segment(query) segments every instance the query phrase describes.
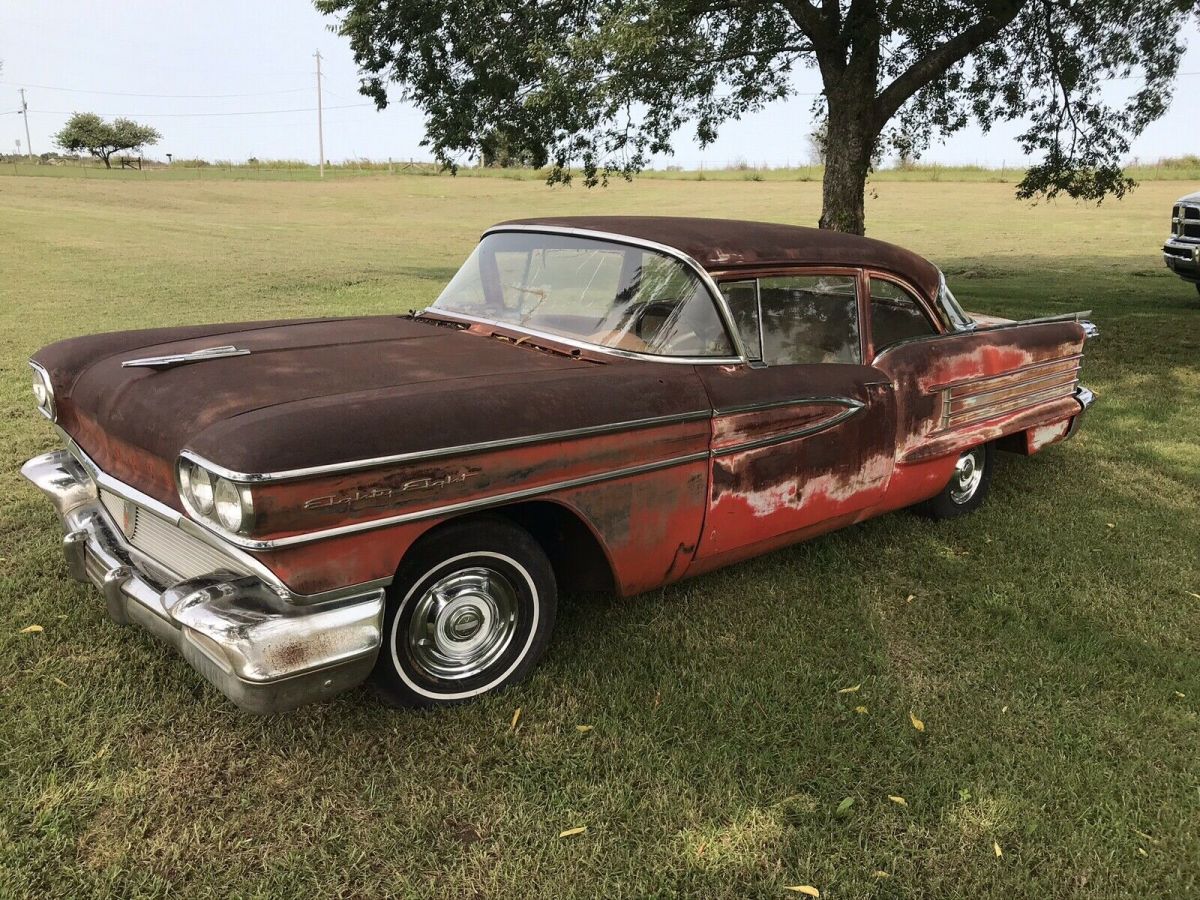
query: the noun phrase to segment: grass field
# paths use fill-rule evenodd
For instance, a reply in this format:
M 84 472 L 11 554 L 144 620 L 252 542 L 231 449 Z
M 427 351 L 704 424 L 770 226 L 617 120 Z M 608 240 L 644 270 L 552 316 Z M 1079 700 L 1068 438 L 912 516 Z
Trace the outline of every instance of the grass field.
M 107 169 L 96 159 L 66 159 L 48 163 L 32 163 L 12 156 L 0 159 L 0 176 L 55 177 L 93 180 L 190 181 L 243 180 L 304 181 L 357 179 L 363 177 L 452 177 L 436 163 L 399 160 L 388 162 L 350 160 L 327 166 L 322 177 L 316 164 L 301 161 L 271 160 L 251 162 L 176 160 L 171 164 L 148 163 L 144 169 L 117 168 Z M 799 163 L 787 166 L 771 166 L 741 159 L 720 166 L 689 169 L 674 166 L 644 171 L 640 180 L 705 181 L 821 181 L 824 166 Z M 921 163 L 905 167 L 883 165 L 870 176 L 874 182 L 988 182 L 1014 184 L 1024 178 L 1025 169 L 1018 167 L 951 166 Z M 1200 181 L 1200 156 L 1192 155 L 1130 165 L 1125 173 L 1137 181 Z M 524 168 L 486 168 L 463 165 L 456 177 L 545 182 L 549 170 Z
M 486 224 L 522 214 L 615 211 L 712 215 L 811 223 L 818 217 L 819 184 L 644 180 L 603 191 L 553 190 L 526 180 L 394 177 L 311 183 L 0 177 L 0 897 L 772 897 L 811 884 L 825 897 L 1190 897 L 1200 886 L 1200 296 L 1163 269 L 1158 253 L 1173 200 L 1197 185 L 1149 182 L 1126 200 L 1097 207 L 1016 203 L 1010 184 L 876 182 L 867 208 L 870 234 L 907 245 L 940 263 L 968 309 L 1016 317 L 1091 308 L 1104 336 L 1090 347 L 1083 379 L 1100 397 L 1077 439 L 1028 460 L 1002 456 L 989 502 L 975 517 L 942 525 L 899 513 L 636 599 L 566 597 L 550 653 L 531 681 L 508 694 L 434 715 L 387 712 L 362 691 L 275 719 L 243 716 L 147 634 L 108 622 L 98 593 L 67 580 L 52 510 L 16 473 L 24 459 L 56 444 L 31 402 L 25 358 L 44 343 L 79 333 L 188 322 L 409 310 L 431 300 Z

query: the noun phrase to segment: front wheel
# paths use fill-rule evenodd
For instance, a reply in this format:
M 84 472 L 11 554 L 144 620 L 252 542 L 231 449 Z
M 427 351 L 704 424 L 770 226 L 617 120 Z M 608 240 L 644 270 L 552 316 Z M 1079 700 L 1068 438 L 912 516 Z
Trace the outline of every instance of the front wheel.
M 948 519 L 966 515 L 981 506 L 989 492 L 994 466 L 995 453 L 994 444 L 988 443 L 963 452 L 956 461 L 955 468 L 948 483 L 938 495 L 918 506 L 919 512 L 934 519 Z
M 450 524 L 417 543 L 401 567 L 389 593 L 383 624 L 383 642 L 371 680 L 384 702 L 397 707 L 434 707 L 462 702 L 521 681 L 532 669 L 546 648 L 555 619 L 557 590 L 553 569 L 541 546 L 527 532 L 501 517 L 480 517 Z

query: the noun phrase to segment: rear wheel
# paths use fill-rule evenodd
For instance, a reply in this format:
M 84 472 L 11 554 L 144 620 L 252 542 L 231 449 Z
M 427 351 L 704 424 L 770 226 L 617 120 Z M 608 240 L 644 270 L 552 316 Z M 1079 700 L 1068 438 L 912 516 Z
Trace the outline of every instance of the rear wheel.
M 500 517 L 483 517 L 455 522 L 420 541 L 403 563 L 390 590 L 383 625 L 383 643 L 371 680 L 384 701 L 398 707 L 429 707 L 455 704 L 504 688 L 525 678 L 542 655 L 554 625 L 557 589 L 551 564 L 539 544 L 524 530 Z
M 994 444 L 988 443 L 963 452 L 957 459 L 954 471 L 947 484 L 938 495 L 917 507 L 920 512 L 934 519 L 948 519 L 968 514 L 982 505 L 990 489 L 994 464 L 995 453 Z

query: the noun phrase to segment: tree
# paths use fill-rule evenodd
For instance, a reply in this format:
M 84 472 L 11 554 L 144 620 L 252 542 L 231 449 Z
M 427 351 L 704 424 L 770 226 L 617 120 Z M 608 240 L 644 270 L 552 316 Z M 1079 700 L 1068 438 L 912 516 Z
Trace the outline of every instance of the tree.
M 161 134 L 151 126 L 142 125 L 125 118 L 117 118 L 108 124 L 98 115 L 91 113 L 75 113 L 54 137 L 55 144 L 66 151 L 74 153 L 85 151 L 104 162 L 106 168 L 111 168 L 110 158 L 114 152 L 137 149 L 157 143 L 161 138 Z
M 1066 194 L 1095 201 L 1131 188 L 1119 164 L 1133 137 L 1166 110 L 1181 56 L 1180 29 L 1197 7 L 1196 0 L 659 0 L 389 0 L 316 0 L 317 9 L 337 19 L 336 30 L 349 39 L 363 78 L 360 90 L 384 109 L 392 82 L 426 114 L 426 142 L 447 167 L 499 129 L 510 139 L 512 155 L 549 158 L 551 182 L 568 182 L 577 166 L 588 186 L 639 171 L 653 154 L 668 152 L 679 128 L 692 121 L 701 146 L 714 141 L 720 125 L 790 94 L 796 67 L 816 67 L 825 87 L 813 113 L 828 123 L 821 227 L 860 233 L 864 230 L 863 197 L 872 157 L 904 133 L 913 154 L 976 119 L 985 129 L 1002 120 L 1026 122 L 1019 139 L 1026 153 L 1041 155 L 1018 187 L 1019 196 Z M 1128 99 L 1110 105 L 1099 88 L 1109 78 L 1138 79 Z

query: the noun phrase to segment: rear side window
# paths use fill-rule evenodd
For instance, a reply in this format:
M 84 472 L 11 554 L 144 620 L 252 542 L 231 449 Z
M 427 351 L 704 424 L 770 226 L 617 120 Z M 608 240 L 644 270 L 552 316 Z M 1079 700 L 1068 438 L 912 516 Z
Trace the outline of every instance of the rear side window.
M 861 362 L 860 330 L 857 299 L 857 278 L 852 275 L 794 275 L 724 282 L 719 286 L 731 312 L 749 360 L 774 365 L 817 363 L 844 363 L 857 364 Z
M 922 305 L 911 293 L 896 283 L 878 278 L 870 278 L 871 327 L 874 349 L 877 354 L 887 347 L 908 339 L 936 334 L 936 330 L 926 314 Z
M 861 358 L 857 295 L 857 278 L 849 275 L 798 275 L 760 278 L 759 285 L 763 361 L 770 365 L 814 363 L 861 363 Z

